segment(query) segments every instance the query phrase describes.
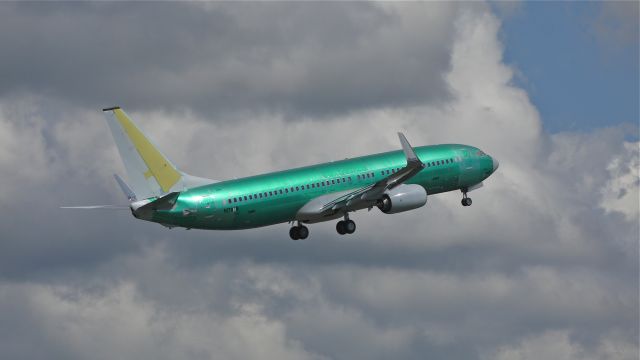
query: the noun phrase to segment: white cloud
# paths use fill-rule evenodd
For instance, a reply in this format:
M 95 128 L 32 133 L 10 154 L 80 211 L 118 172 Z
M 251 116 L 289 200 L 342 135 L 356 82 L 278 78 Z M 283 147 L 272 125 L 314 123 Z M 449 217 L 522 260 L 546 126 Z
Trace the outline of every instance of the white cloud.
M 639 219 L 640 196 L 639 192 L 640 176 L 639 143 L 624 142 L 624 152 L 614 157 L 607 166 L 610 177 L 606 184 L 602 190 L 602 199 L 600 205 L 608 212 L 617 212 L 621 213 L 630 221 L 635 221 Z
M 151 300 L 142 298 L 133 283 L 122 283 L 104 290 L 93 293 L 66 286 L 24 285 L 11 285 L 5 284 L 0 286 L 0 306 L 8 310 L 17 305 L 9 300 L 24 302 L 21 310 L 31 312 L 34 318 L 34 332 L 43 332 L 50 343 L 64 348 L 71 358 L 111 359 L 115 358 L 192 359 L 210 358 L 229 359 L 262 359 L 266 357 L 282 359 L 317 359 L 321 358 L 305 352 L 299 343 L 286 338 L 284 325 L 278 321 L 266 318 L 256 309 L 250 306 L 243 307 L 237 314 L 225 315 L 185 309 L 169 312 Z
M 569 331 L 563 330 L 551 330 L 541 334 L 530 336 L 524 339 L 516 346 L 506 346 L 500 349 L 496 354 L 486 357 L 487 359 L 504 360 L 529 360 L 546 359 L 569 360 L 628 360 L 637 359 L 638 349 L 636 345 L 615 333 L 602 339 L 595 350 L 586 348 L 580 343 L 572 340 Z

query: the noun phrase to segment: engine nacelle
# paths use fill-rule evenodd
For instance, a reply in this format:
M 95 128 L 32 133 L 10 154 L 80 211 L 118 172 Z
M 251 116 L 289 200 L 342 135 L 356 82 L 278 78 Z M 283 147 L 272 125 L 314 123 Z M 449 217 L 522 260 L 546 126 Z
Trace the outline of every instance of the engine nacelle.
M 398 213 L 418 208 L 424 206 L 427 201 L 427 195 L 426 191 L 422 186 L 415 184 L 402 184 L 388 191 L 383 195 L 382 199 L 378 201 L 377 206 L 383 213 L 389 214 Z

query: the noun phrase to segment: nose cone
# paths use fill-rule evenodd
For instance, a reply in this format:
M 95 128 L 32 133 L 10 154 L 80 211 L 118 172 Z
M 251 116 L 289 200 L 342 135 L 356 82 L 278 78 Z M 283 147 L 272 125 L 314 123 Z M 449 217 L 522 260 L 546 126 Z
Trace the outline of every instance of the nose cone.
M 494 172 L 498 169 L 499 165 L 499 161 L 494 157 L 492 157 L 493 165 L 493 172 Z

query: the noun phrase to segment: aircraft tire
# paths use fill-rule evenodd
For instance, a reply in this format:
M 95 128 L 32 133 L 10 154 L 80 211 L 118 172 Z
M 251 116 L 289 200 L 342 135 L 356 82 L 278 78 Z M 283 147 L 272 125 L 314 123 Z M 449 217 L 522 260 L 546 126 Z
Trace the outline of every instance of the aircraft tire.
M 291 239 L 294 240 L 299 240 L 300 238 L 300 233 L 298 227 L 295 226 L 291 228 L 289 234 Z
M 350 220 L 346 221 L 344 226 L 346 234 L 352 234 L 354 233 L 356 229 L 356 225 L 354 221 Z
M 307 238 L 309 235 L 309 231 L 307 227 L 301 225 L 296 228 L 298 228 L 297 232 L 298 232 L 299 239 L 303 240 Z
M 336 225 L 336 229 L 339 234 L 342 235 L 346 234 L 346 229 L 345 222 L 343 221 L 339 221 Z

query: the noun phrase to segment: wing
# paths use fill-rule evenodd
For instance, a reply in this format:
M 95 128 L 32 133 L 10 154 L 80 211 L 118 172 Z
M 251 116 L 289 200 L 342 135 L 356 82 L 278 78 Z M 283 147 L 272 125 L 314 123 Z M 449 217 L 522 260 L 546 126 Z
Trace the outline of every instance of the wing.
M 407 163 L 405 167 L 385 178 L 371 185 L 352 191 L 324 195 L 314 199 L 301 208 L 296 217 L 298 220 L 311 222 L 316 221 L 321 221 L 337 217 L 335 215 L 341 216 L 344 212 L 348 212 L 371 207 L 375 205 L 385 192 L 405 182 L 422 170 L 426 166 L 420 160 L 402 132 L 398 134 Z

